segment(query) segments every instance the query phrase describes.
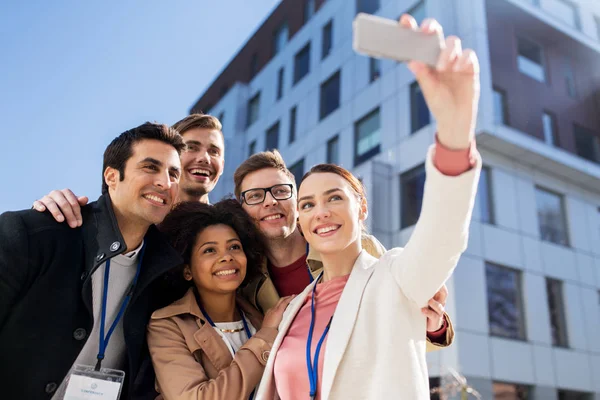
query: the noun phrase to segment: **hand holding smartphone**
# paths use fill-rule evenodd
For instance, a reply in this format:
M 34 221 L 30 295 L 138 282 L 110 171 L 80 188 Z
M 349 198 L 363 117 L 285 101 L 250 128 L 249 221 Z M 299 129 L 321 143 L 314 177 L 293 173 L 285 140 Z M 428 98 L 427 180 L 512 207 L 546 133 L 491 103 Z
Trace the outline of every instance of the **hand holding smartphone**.
M 419 61 L 434 67 L 437 63 L 440 54 L 445 45 L 445 41 L 442 33 L 434 34 L 425 33 L 403 27 L 396 21 L 359 12 L 353 23 L 353 47 L 356 52 L 376 58 L 386 58 L 401 62 L 410 61 Z

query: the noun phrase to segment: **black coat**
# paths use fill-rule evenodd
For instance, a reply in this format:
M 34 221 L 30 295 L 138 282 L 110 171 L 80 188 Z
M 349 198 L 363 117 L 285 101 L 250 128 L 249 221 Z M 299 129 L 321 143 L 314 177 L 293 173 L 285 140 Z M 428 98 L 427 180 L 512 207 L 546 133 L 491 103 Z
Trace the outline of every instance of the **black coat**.
M 74 230 L 64 223 L 57 223 L 49 213 L 41 213 L 31 210 L 3 213 L 0 217 L 0 398 L 34 400 L 51 398 L 81 351 L 93 328 L 92 293 L 92 273 L 107 259 L 126 251 L 125 243 L 119 229 L 108 195 L 82 208 L 83 226 Z M 125 386 L 121 395 L 122 399 L 149 399 L 154 397 L 154 376 L 146 340 L 146 326 L 152 312 L 171 303 L 183 294 L 164 290 L 164 273 L 182 263 L 181 257 L 165 240 L 155 227 L 151 226 L 145 237 L 146 247 L 139 279 L 123 319 L 124 336 L 127 349 L 127 361 Z

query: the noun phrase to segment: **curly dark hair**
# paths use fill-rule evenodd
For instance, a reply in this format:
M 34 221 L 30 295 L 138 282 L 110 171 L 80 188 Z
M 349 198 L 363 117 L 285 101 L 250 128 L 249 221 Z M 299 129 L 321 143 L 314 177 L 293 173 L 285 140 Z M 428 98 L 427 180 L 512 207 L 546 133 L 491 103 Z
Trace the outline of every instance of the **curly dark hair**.
M 177 204 L 158 227 L 160 231 L 164 234 L 171 245 L 182 255 L 185 264 L 190 264 L 191 254 L 195 244 L 197 236 L 207 227 L 221 224 L 231 227 L 239 237 L 247 259 L 246 276 L 241 286 L 243 286 L 259 273 L 261 265 L 265 256 L 266 246 L 263 236 L 251 218 L 242 207 L 240 203 L 233 199 L 225 199 L 211 205 L 194 201 L 184 202 Z M 183 279 L 183 265 L 170 273 L 170 279 L 177 281 L 172 283 L 182 283 Z

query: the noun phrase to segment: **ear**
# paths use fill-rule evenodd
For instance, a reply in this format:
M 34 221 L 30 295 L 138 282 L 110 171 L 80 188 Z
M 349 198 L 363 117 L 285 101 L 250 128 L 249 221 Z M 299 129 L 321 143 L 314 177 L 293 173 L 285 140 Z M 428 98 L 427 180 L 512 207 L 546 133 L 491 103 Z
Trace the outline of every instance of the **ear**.
M 118 182 L 120 178 L 120 174 L 118 170 L 114 168 L 110 167 L 107 167 L 104 172 L 104 178 L 105 182 L 110 189 L 114 189 Z
M 183 276 L 186 281 L 192 281 L 193 278 L 190 266 L 186 264 L 184 267 L 183 272 Z
M 367 219 L 368 215 L 368 204 L 366 198 L 364 198 L 364 197 L 360 199 L 360 204 L 359 219 L 360 221 L 364 221 Z
M 296 223 L 296 227 L 299 232 L 300 233 L 303 238 L 304 236 L 304 235 L 302 231 L 302 229 L 299 222 L 299 218 L 298 216 Z

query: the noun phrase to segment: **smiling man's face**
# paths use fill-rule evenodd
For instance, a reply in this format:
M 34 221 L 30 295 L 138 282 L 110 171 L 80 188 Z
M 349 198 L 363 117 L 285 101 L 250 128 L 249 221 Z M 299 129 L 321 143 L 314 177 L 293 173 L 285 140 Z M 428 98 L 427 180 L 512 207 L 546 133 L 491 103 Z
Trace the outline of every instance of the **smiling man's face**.
M 276 200 L 270 193 L 266 193 L 265 200 L 261 204 L 249 205 L 244 202 L 242 204 L 247 213 L 253 218 L 259 228 L 268 240 L 285 239 L 295 231 L 298 214 L 297 209 L 297 199 L 295 193 L 288 200 Z M 245 176 L 240 186 L 241 192 L 251 189 L 260 188 L 268 188 L 280 184 L 293 184 L 292 180 L 281 170 L 274 168 L 266 168 L 249 173 Z
M 182 174 L 180 182 L 180 191 L 179 200 L 189 200 L 196 199 L 205 195 L 213 190 L 223 172 L 224 162 L 224 146 L 223 135 L 218 129 L 200 128 L 193 128 L 186 131 L 182 134 L 184 142 L 186 143 L 186 148 L 181 155 Z

